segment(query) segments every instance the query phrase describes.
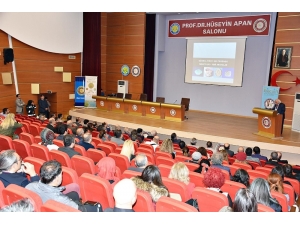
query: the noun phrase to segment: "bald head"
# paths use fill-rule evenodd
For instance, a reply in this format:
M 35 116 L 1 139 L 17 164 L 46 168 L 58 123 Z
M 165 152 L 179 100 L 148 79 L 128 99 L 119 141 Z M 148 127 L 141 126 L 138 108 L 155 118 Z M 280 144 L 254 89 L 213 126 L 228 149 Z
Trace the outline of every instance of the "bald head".
M 147 156 L 145 154 L 141 153 L 137 155 L 135 159 L 135 163 L 138 168 L 145 168 L 147 166 L 148 162 Z
M 55 125 L 56 123 L 55 119 L 54 118 L 50 118 L 49 121 L 49 122 L 51 125 Z
M 240 152 L 244 152 L 244 148 L 240 146 L 241 147 L 239 147 L 237 152 L 239 153 Z
M 92 137 L 91 133 L 88 133 L 88 132 L 84 134 L 83 137 L 83 141 L 89 143 L 91 143 Z
M 152 136 L 156 136 L 157 135 L 157 131 L 156 130 L 152 130 L 151 133 Z
M 159 144 L 159 136 L 154 136 L 153 141 L 154 142 L 157 144 Z
M 82 137 L 84 133 L 84 132 L 83 128 L 78 128 L 76 132 L 77 136 L 78 136 Z
M 67 122 L 67 126 L 70 127 L 72 127 L 73 122 L 71 121 L 73 120 L 68 120 Z
M 117 183 L 114 187 L 113 194 L 115 201 L 115 207 L 123 209 L 132 209 L 132 205 L 136 202 L 137 194 L 137 189 L 135 183 L 130 179 L 123 179 Z

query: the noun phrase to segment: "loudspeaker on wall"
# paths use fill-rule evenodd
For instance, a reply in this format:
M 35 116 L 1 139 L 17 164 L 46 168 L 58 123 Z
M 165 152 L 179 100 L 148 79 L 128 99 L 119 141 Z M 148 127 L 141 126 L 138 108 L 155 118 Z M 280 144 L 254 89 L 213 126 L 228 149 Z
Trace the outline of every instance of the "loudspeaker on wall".
M 14 56 L 13 49 L 11 48 L 4 48 L 3 51 L 4 63 L 5 65 L 10 62 L 13 62 L 14 60 Z

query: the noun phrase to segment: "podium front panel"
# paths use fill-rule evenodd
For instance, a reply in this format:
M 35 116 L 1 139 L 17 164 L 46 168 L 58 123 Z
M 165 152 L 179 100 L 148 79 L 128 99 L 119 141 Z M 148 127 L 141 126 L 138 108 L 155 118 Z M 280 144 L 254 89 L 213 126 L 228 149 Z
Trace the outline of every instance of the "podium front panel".
M 124 99 L 124 108 L 125 106 L 124 112 L 132 115 L 138 115 L 142 116 L 142 106 L 141 101 L 137 100 L 132 100 Z
M 108 111 L 111 111 L 120 113 L 124 113 L 124 103 L 123 99 L 119 98 L 107 98 L 108 104 Z
M 98 109 L 107 111 L 108 110 L 108 106 L 107 97 L 101 96 L 92 96 L 93 99 L 96 99 L 96 106 Z
M 161 103 L 154 102 L 150 102 L 142 101 L 142 115 L 150 118 L 155 118 L 160 119 L 161 115 L 160 116 L 161 111 L 160 107 Z
M 184 120 L 185 110 L 184 105 L 172 104 L 161 103 L 161 113 L 162 117 L 160 118 L 172 121 L 182 121 Z

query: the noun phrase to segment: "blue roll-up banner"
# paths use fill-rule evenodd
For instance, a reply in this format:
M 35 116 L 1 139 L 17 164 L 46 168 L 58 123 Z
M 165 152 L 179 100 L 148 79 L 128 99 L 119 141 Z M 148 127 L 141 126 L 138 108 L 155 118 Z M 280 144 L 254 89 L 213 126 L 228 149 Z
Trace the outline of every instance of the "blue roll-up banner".
M 84 107 L 85 99 L 85 77 L 83 76 L 76 76 L 75 79 L 75 107 Z
M 267 86 L 263 86 L 262 100 L 261 107 L 261 108 L 266 109 L 273 109 L 275 105 L 275 100 L 278 98 L 279 94 L 279 87 Z

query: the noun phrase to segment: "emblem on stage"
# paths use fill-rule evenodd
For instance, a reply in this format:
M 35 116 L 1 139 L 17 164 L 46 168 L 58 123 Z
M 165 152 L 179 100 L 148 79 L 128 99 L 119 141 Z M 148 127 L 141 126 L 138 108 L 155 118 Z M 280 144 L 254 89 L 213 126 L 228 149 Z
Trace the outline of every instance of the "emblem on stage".
M 275 105 L 275 103 L 273 99 L 269 99 L 265 100 L 264 104 L 266 109 L 273 109 Z
M 155 107 L 151 107 L 150 110 L 151 113 L 155 113 L 156 111 Z
M 140 70 L 139 66 L 136 65 L 132 67 L 131 72 L 134 77 L 138 77 L 140 74 Z
M 174 35 L 177 35 L 180 31 L 180 25 L 177 23 L 173 23 L 170 27 L 170 33 Z
M 263 117 L 262 119 L 262 123 L 263 127 L 267 129 L 271 127 L 271 120 L 267 117 Z
M 137 110 L 138 107 L 135 105 L 133 105 L 132 108 L 134 111 L 138 111 Z
M 176 111 L 173 109 L 171 109 L 170 112 L 171 116 L 175 116 L 176 115 Z
M 123 65 L 121 68 L 121 74 L 124 76 L 128 76 L 130 72 L 130 69 L 128 65 Z
M 100 101 L 100 106 L 104 107 L 102 106 L 104 106 L 104 102 L 102 101 Z
M 267 27 L 267 23 L 268 24 L 266 20 L 261 18 L 257 19 L 253 24 L 253 29 L 257 32 L 259 33 L 264 31 Z
M 120 108 L 120 104 L 118 102 L 117 104 L 116 102 L 115 107 L 119 109 Z

